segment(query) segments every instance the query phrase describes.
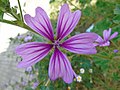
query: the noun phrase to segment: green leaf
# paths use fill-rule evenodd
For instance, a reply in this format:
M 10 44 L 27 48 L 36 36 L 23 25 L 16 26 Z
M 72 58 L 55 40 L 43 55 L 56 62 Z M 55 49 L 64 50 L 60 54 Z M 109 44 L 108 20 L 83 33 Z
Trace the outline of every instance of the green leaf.
M 46 90 L 46 87 L 42 85 L 40 87 L 41 90 Z
M 114 31 L 116 31 L 120 32 L 120 25 L 118 25 L 114 27 L 113 26 L 112 31 L 116 32 Z
M 102 8 L 107 6 L 109 4 L 105 2 L 107 1 L 102 0 L 100 1 L 98 0 L 96 4 L 98 6 L 96 7 L 101 7 Z
M 14 8 L 13 6 L 11 10 L 13 11 L 11 12 L 17 13 L 17 9 L 16 6 Z
M 0 1 L 4 3 L 8 3 L 10 1 L 8 0 L 0 0 Z
M 90 0 L 79 0 L 79 3 L 84 4 L 90 3 L 92 1 Z
M 120 15 L 117 15 L 113 17 L 113 21 L 114 23 L 119 24 L 120 22 Z
M 90 16 L 88 17 L 92 16 L 93 12 L 92 14 L 92 7 L 91 9 L 88 5 L 84 10 L 83 8 L 83 12 L 82 10 L 84 16 Z
M 105 16 L 103 17 L 111 15 L 113 12 L 114 6 L 115 8 L 114 2 L 110 2 L 107 0 L 97 0 L 96 5 L 98 10 L 95 11 L 98 11 L 99 14 Z
M 92 88 L 93 87 L 92 83 L 88 82 L 86 82 L 85 85 L 87 88 Z
M 112 23 L 109 19 L 105 19 L 103 20 L 102 20 L 96 23 L 92 31 L 98 33 L 98 34 L 102 34 L 102 31 L 106 29 L 110 28 L 110 27 Z
M 96 57 L 95 59 L 94 57 L 94 61 L 97 66 L 101 68 L 101 70 L 105 72 L 105 71 L 109 69 L 109 62 L 111 61 L 100 58 Z
M 113 75 L 113 78 L 114 81 L 119 81 L 120 79 L 120 77 L 118 73 L 113 73 L 112 77 Z
M 7 7 L 10 7 L 10 4 L 9 0 L 0 0 L 0 7 L 5 7 L 3 8 Z
M 4 13 L 1 11 L 0 12 L 0 20 L 4 18 L 3 17 Z
M 50 0 L 49 3 L 51 3 L 55 2 L 55 0 Z
M 25 90 L 34 90 L 30 87 L 26 87 Z
M 40 88 L 40 90 L 54 90 L 54 88 L 50 86 L 46 86 L 48 87 L 41 85 Z
M 117 4 L 115 9 L 114 10 L 114 14 L 120 14 L 120 4 Z

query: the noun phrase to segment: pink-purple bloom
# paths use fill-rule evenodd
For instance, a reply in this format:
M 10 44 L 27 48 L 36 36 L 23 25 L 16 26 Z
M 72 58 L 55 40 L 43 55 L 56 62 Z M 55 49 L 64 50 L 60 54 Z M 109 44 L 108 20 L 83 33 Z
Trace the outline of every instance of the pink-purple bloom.
M 37 81 L 33 83 L 32 89 L 36 89 L 39 84 L 39 82 Z
M 31 40 L 32 40 L 32 36 L 28 35 L 24 38 L 25 43 L 26 42 L 27 42 Z
M 113 51 L 114 53 L 118 53 L 120 51 L 118 49 L 114 49 Z
M 29 74 L 32 70 L 32 67 L 30 66 L 28 67 L 27 67 L 25 71 L 29 72 Z
M 22 39 L 24 37 L 22 35 L 18 35 L 17 37 L 18 39 Z
M 95 43 L 95 46 L 101 46 L 99 47 L 109 46 L 110 44 L 110 40 L 114 38 L 118 35 L 118 32 L 114 32 L 111 36 L 111 28 L 108 30 L 104 30 L 103 33 L 103 40 L 102 37 L 98 35 L 98 39 L 95 41 L 98 43 Z
M 73 36 L 65 41 L 63 43 L 63 39 L 71 33 L 79 21 L 79 20 L 81 16 L 81 11 L 77 10 L 75 12 L 71 13 L 67 4 L 64 4 L 61 8 L 60 12 L 58 17 L 56 35 L 56 39 L 55 37 L 52 26 L 50 20 L 47 15 L 45 11 L 40 7 L 36 8 L 36 13 L 35 17 L 32 17 L 28 14 L 25 15 L 25 20 L 28 26 L 34 30 L 36 32 L 42 36 L 48 39 L 50 43 L 36 42 L 32 42 L 26 43 L 21 45 L 16 48 L 16 53 L 20 55 L 23 59 L 18 65 L 18 67 L 28 67 L 42 60 L 50 51 L 53 48 L 54 51 L 50 59 L 49 68 L 49 77 L 51 80 L 55 80 L 58 78 L 62 78 L 66 83 L 70 83 L 72 82 L 74 77 L 78 77 L 77 76 L 72 68 L 72 67 L 66 55 L 59 49 L 62 48 L 63 48 L 71 52 L 79 54 L 94 54 L 96 53 L 96 49 L 93 43 L 98 37 L 98 35 L 94 33 L 83 33 Z
M 22 81 L 22 86 L 26 86 L 28 83 L 26 81 Z

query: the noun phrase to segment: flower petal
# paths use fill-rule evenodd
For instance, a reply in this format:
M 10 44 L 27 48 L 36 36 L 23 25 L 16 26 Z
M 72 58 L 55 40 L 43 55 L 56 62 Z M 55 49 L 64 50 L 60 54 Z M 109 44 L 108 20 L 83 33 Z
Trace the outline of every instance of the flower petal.
M 110 40 L 116 37 L 117 37 L 118 33 L 119 32 L 116 32 L 112 34 L 109 39 Z
M 109 40 L 109 39 L 111 32 L 111 28 L 108 30 L 104 30 L 103 32 L 103 36 L 105 41 Z
M 38 42 L 32 42 L 24 44 L 23 44 L 17 47 L 16 49 L 16 53 L 22 57 L 23 59 L 18 65 L 18 67 L 22 68 L 23 67 L 28 67 L 36 63 L 41 60 L 48 54 L 52 47 L 52 45 Z
M 109 41 L 105 41 L 107 42 L 99 43 L 100 48 L 101 47 L 110 46 L 110 42 Z
M 71 83 L 73 80 L 74 75 L 75 77 L 75 73 L 72 68 L 70 63 L 65 54 L 64 55 L 61 51 L 60 52 L 58 48 L 55 48 L 55 50 L 52 56 L 51 57 L 49 65 L 49 76 L 51 80 L 56 80 L 57 78 L 61 78 L 67 83 Z
M 81 11 L 78 10 L 73 13 L 72 14 L 69 10 L 69 8 L 67 4 L 64 4 L 61 8 L 58 19 L 57 26 L 57 40 L 61 40 L 62 39 L 71 33 L 77 24 L 79 20 L 81 15 Z
M 97 39 L 98 35 L 94 33 L 81 33 L 83 34 L 79 34 L 72 37 L 67 40 L 61 44 L 61 48 L 62 47 L 71 52 L 81 54 L 95 54 L 96 52 L 96 50 L 93 42 Z
M 99 43 L 105 42 L 104 41 L 101 36 L 98 35 L 98 37 L 95 41 Z
M 53 29 L 50 21 L 46 13 L 42 8 L 38 7 L 37 9 L 36 7 L 36 13 L 35 17 L 32 17 L 28 14 L 27 13 L 24 17 L 26 22 L 28 26 L 34 30 L 34 31 L 43 36 L 52 41 L 54 40 L 54 38 Z

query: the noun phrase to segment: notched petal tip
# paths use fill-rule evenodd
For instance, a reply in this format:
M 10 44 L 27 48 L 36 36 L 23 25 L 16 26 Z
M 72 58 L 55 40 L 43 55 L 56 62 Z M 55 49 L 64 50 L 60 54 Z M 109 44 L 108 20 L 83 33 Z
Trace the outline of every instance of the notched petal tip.
M 27 25 L 28 25 L 32 22 L 30 21 L 32 17 L 28 14 L 25 14 L 24 17 L 24 19 Z M 30 27 L 30 26 L 29 25 L 29 27 Z
M 81 13 L 82 14 L 80 10 L 77 10 L 73 13 L 75 13 L 80 17 L 81 17 Z
M 37 7 L 35 10 L 37 16 L 38 11 L 39 12 L 40 12 L 43 13 L 41 12 L 45 13 L 47 12 L 43 11 L 45 10 L 40 7 Z
M 40 9 L 44 10 L 40 7 L 38 7 L 37 6 L 36 11 Z
M 52 25 L 49 18 L 47 14 L 41 7 L 37 7 L 35 10 L 35 15 L 33 18 L 32 16 L 28 14 L 24 15 L 24 18 L 27 25 L 37 33 L 51 41 L 55 40 L 54 39 L 54 37 L 53 33 L 54 35 Z
M 30 15 L 29 14 L 25 14 L 24 17 L 24 18 L 28 18 Z
M 62 5 L 61 8 L 65 8 L 69 9 L 69 5 L 66 3 Z
M 61 40 L 71 33 L 74 29 L 78 23 L 81 16 L 81 11 L 79 10 L 74 11 L 76 12 L 71 13 L 69 9 L 66 7 L 64 7 L 64 4 L 60 11 L 59 18 L 58 16 L 57 30 L 57 39 Z
M 25 21 L 31 18 L 32 17 L 28 14 L 25 14 L 24 17 Z

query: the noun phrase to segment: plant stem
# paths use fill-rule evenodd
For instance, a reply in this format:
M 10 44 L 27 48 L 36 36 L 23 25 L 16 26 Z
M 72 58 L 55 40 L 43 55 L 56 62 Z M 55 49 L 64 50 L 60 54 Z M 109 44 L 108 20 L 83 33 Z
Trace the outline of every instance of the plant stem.
M 50 81 L 50 79 L 48 79 L 45 85 L 46 86 L 48 86 L 48 84 Z
M 68 1 L 71 5 L 75 7 L 75 8 L 80 10 L 80 8 L 76 6 L 72 3 L 70 2 L 72 1 Z
M 17 20 L 19 20 L 19 17 L 18 17 L 12 12 L 9 13 Z
M 35 31 L 30 28 L 25 24 L 23 22 L 11 21 L 3 19 L 1 20 L 0 18 L 0 22 L 9 24 L 21 27 L 22 28 L 26 29 L 35 33 L 39 35 L 39 34 L 35 32 Z
M 20 11 L 21 21 L 25 22 L 24 21 L 22 11 L 20 3 L 20 1 L 18 0 L 18 3 Z
M 111 43 L 118 49 L 120 48 L 111 40 Z
M 105 59 L 111 59 L 109 57 L 97 54 L 95 56 Z

